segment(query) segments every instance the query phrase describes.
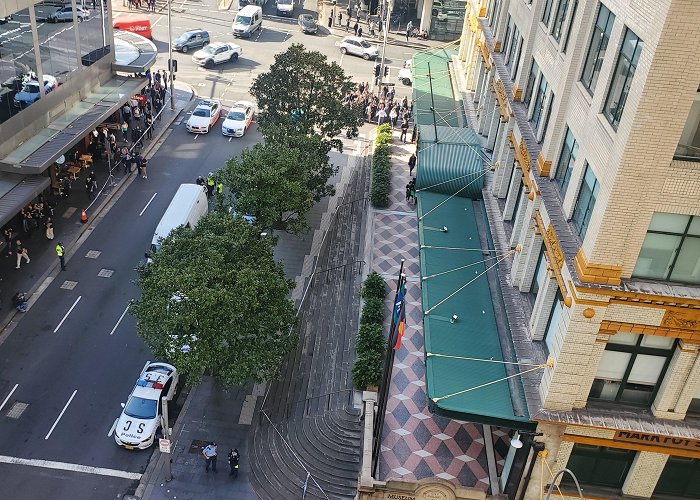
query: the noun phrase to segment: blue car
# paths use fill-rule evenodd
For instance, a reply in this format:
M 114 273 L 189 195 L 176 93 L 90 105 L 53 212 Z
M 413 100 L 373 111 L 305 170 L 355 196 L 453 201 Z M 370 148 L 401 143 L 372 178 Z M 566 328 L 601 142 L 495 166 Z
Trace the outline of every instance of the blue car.
M 14 97 L 14 106 L 20 108 L 25 108 L 38 100 L 40 96 L 40 85 L 38 81 L 29 79 L 25 82 L 20 92 L 17 93 Z M 58 82 L 52 75 L 43 75 L 44 91 L 47 94 L 58 87 Z

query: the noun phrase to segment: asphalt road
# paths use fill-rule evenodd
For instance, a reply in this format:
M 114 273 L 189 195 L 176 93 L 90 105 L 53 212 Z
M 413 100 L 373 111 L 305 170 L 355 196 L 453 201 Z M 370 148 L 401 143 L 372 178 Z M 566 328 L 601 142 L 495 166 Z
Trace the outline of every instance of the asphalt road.
M 231 156 L 261 140 L 254 123 L 243 138 L 229 140 L 221 135 L 218 122 L 207 136 L 187 134 L 184 125 L 187 113 L 172 128 L 156 155 L 149 162 L 149 179 L 136 179 L 119 197 L 81 245 L 68 262 L 68 271 L 59 273 L 0 348 L 0 473 L 4 479 L 0 484 L 0 498 L 27 499 L 113 498 L 133 490 L 151 455 L 151 451 L 129 452 L 117 446 L 108 434 L 145 361 L 152 356 L 136 334 L 134 320 L 127 314 L 121 319 L 129 300 L 139 294 L 132 282 L 136 275 L 134 268 L 148 248 L 156 226 L 178 186 L 218 168 Z M 300 34 L 295 19 L 303 10 L 297 8 L 294 19 L 265 18 L 263 30 L 250 40 L 237 41 L 245 50 L 237 63 L 227 63 L 210 71 L 193 66 L 189 55 L 179 55 L 179 79 L 192 85 L 201 97 L 220 97 L 225 108 L 237 99 L 249 99 L 248 90 L 254 77 L 269 68 L 275 54 L 297 41 L 322 52 L 342 66 L 357 81 L 371 81 L 373 62 L 341 55 L 336 44 L 342 37 L 329 34 L 314 36 Z M 175 33 L 205 25 L 214 40 L 230 40 L 231 13 L 182 2 L 174 14 Z M 166 53 L 159 56 L 161 69 L 167 56 L 165 16 L 151 13 L 157 46 Z M 397 70 L 413 50 L 402 46 L 388 46 L 388 58 Z M 332 153 L 332 161 L 343 166 L 348 157 Z M 408 94 L 410 89 L 399 85 L 397 95 Z M 99 252 L 95 259 L 87 256 L 90 251 Z M 84 466 L 103 469 L 84 470 Z

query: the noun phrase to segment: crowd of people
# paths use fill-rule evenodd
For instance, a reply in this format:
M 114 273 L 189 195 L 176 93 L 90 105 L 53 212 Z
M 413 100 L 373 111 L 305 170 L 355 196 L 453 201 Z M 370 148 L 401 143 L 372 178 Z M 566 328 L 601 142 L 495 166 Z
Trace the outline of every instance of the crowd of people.
M 413 109 L 413 103 L 405 96 L 400 99 L 396 98 L 394 87 L 383 86 L 378 94 L 370 91 L 369 84 L 365 82 L 358 85 L 356 90 L 348 94 L 345 98 L 346 105 L 356 104 L 359 103 L 363 110 L 363 115 L 366 122 L 379 124 L 390 123 L 392 128 L 401 126 L 403 140 L 405 141 L 404 129 L 408 131 Z

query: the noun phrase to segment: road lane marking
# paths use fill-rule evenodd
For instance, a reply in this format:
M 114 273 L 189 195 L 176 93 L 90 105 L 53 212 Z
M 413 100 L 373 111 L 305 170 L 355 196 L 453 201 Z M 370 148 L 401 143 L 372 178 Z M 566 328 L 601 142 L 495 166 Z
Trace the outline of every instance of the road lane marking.
M 153 195 L 142 210 L 139 214 L 140 217 L 146 210 L 157 194 L 157 192 L 156 191 Z
M 53 333 L 56 333 L 60 328 L 69 315 L 75 307 L 80 300 L 81 300 L 82 296 L 79 296 L 74 303 L 70 308 L 58 325 L 54 330 Z
M 105 468 L 61 462 L 36 459 L 27 459 L 16 457 L 4 456 L 0 455 L 0 463 L 14 464 L 44 468 L 78 472 L 96 475 L 108 476 L 133 480 L 140 480 L 143 474 Z
M 109 335 L 113 335 L 116 330 L 126 314 L 130 306 L 131 305 L 127 305 L 127 306 L 123 312 L 115 325 Z
M 18 387 L 19 384 L 15 384 L 15 385 L 13 388 L 4 400 L 0 406 L 0 412 L 12 395 Z
M 112 425 L 109 432 L 108 433 L 107 437 L 111 437 L 113 434 L 115 430 L 117 423 L 119 419 L 116 419 Z
M 62 417 L 69 405 L 72 401 L 77 392 L 77 388 L 76 390 L 74 390 L 71 396 L 61 412 L 56 420 L 47 434 L 44 440 L 48 440 L 53 431 Z

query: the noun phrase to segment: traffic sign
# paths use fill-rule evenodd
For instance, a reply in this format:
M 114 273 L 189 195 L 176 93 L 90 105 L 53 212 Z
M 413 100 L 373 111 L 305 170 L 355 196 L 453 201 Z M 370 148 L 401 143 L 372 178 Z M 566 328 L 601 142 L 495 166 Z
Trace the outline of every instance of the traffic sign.
M 160 440 L 159 438 L 159 448 L 161 453 L 171 453 L 171 442 L 169 439 L 165 439 L 161 438 Z

